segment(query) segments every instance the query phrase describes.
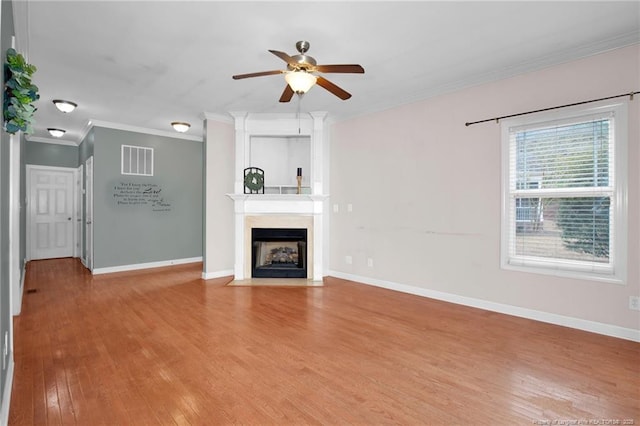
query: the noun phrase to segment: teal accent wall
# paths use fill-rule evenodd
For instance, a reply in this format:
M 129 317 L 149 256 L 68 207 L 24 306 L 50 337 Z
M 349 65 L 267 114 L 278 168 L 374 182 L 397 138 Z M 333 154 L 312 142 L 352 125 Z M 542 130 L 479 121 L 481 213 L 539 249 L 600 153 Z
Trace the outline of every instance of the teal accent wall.
M 78 148 L 78 165 L 85 163 L 87 159 L 93 155 L 93 151 L 95 135 L 93 127 L 87 134 L 81 142 Z
M 77 146 L 63 145 L 51 143 L 26 142 L 26 152 L 25 163 L 30 165 L 53 166 L 58 167 L 77 168 L 79 164 L 79 149 Z
M 199 142 L 107 128 L 93 127 L 94 185 L 94 269 L 202 257 L 203 161 L 203 143 Z M 121 148 L 123 144 L 154 149 L 154 176 L 121 175 Z

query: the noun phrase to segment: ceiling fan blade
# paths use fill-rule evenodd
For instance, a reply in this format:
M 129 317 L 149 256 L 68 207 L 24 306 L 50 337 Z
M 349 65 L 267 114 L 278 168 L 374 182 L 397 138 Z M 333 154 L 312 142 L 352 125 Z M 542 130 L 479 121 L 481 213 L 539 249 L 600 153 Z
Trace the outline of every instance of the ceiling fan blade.
M 280 74 L 284 72 L 285 71 L 279 70 L 271 70 L 273 71 L 268 71 L 252 73 L 237 75 L 231 77 L 235 80 L 254 77 L 258 77 L 263 76 Z
M 287 84 L 279 100 L 279 102 L 289 102 L 292 98 L 294 94 L 294 92 L 292 88 L 291 88 L 289 84 Z
M 277 56 L 283 60 L 288 64 L 295 63 L 295 60 L 292 58 L 287 54 L 283 52 L 274 50 L 270 50 L 268 51 Z
M 349 99 L 352 95 L 347 92 L 333 83 L 322 77 L 318 75 L 316 82 L 319 85 L 330 92 L 338 97 L 343 100 Z
M 340 65 L 320 65 L 316 66 L 316 70 L 320 72 L 327 73 L 365 73 L 363 67 L 357 64 L 342 64 Z

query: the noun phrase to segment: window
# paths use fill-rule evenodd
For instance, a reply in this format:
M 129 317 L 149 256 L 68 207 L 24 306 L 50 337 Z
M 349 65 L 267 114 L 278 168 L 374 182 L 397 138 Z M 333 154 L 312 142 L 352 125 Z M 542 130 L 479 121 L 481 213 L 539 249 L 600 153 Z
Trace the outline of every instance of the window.
M 626 262 L 626 107 L 622 104 L 578 110 L 566 110 L 543 116 L 526 116 L 502 122 L 503 156 L 503 183 L 502 264 L 503 268 L 565 276 L 620 282 L 624 282 Z
M 153 156 L 154 152 L 153 148 L 139 147 L 135 146 L 123 145 L 121 147 L 121 174 L 126 175 L 153 176 Z

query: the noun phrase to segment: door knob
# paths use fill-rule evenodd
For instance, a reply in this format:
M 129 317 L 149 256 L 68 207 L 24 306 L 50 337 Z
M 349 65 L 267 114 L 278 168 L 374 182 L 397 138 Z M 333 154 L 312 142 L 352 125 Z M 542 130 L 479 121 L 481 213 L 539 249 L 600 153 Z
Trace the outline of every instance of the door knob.
M 73 219 L 70 217 L 68 217 L 68 221 L 71 221 Z

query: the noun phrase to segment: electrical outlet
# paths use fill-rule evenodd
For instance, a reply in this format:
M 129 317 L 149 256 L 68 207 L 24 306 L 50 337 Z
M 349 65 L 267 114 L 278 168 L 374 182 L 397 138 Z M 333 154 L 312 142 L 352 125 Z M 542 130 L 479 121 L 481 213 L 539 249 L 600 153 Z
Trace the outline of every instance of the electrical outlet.
M 640 296 L 629 296 L 629 309 L 634 310 L 640 311 Z
M 333 204 L 333 211 L 334 213 L 338 213 L 339 211 L 339 204 Z
M 368 258 L 367 261 L 367 266 L 369 267 L 373 267 L 373 260 L 372 258 Z
M 346 264 L 350 264 L 349 265 L 353 263 L 352 256 L 347 255 L 345 258 L 345 259 Z
M 347 212 L 352 212 L 353 210 L 353 206 L 350 202 L 348 205 L 347 203 Z

